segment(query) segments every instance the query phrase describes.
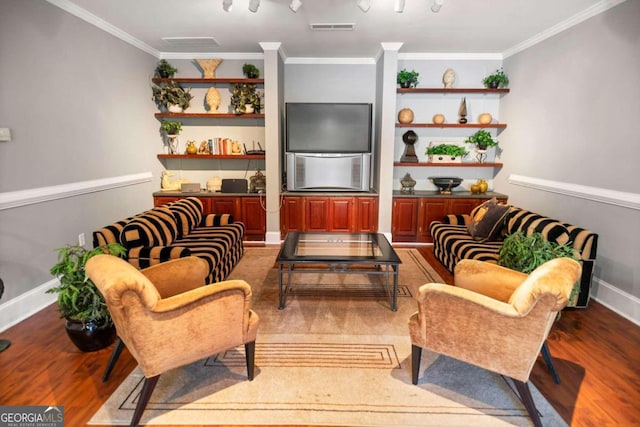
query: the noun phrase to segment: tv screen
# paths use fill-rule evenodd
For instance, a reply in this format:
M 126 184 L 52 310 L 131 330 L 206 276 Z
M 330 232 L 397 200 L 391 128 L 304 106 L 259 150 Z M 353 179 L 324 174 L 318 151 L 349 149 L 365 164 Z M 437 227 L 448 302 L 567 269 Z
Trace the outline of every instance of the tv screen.
M 372 105 L 367 103 L 286 103 L 286 151 L 304 153 L 371 153 L 372 116 Z

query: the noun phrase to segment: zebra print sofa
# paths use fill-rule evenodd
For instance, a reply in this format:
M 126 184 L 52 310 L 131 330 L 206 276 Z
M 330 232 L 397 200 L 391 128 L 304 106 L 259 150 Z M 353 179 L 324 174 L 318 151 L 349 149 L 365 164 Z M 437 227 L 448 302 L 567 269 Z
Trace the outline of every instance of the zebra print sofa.
M 577 297 L 568 305 L 578 307 L 586 307 L 588 303 L 596 254 L 598 235 L 588 230 L 552 219 L 517 207 L 512 206 L 506 216 L 497 239 L 483 242 L 475 240 L 468 231 L 468 226 L 473 218 L 477 208 L 468 215 L 446 215 L 442 221 L 435 221 L 430 224 L 430 231 L 433 238 L 433 249 L 436 257 L 449 271 L 453 272 L 455 266 L 461 259 L 472 259 L 497 263 L 504 236 L 520 231 L 528 235 L 539 231 L 547 240 L 561 244 L 568 244 L 579 252 L 582 266 L 582 275 L 580 279 L 580 291 Z
M 208 284 L 224 280 L 244 254 L 243 242 L 245 227 L 242 222 L 233 222 L 233 216 L 226 214 L 221 215 L 213 214 L 203 216 L 202 202 L 197 197 L 190 197 L 151 209 L 135 216 L 121 220 L 98 230 L 93 233 L 93 247 L 116 242 L 122 244 L 127 250 L 126 259 L 134 266 L 141 269 L 173 259 L 190 256 L 199 257 L 207 261 L 209 268 Z

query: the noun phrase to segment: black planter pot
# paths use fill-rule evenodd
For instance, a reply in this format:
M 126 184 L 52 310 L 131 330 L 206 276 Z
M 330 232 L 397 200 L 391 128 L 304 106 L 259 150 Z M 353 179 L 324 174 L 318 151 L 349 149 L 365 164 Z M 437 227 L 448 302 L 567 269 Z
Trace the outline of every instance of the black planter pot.
M 69 337 L 79 350 L 86 352 L 91 352 L 99 350 L 110 345 L 115 341 L 116 335 L 116 331 L 113 325 L 106 327 L 100 327 L 94 322 L 88 322 L 84 323 L 76 320 L 67 319 L 66 324 L 66 330 Z
M 491 81 L 493 82 L 490 82 L 489 87 L 492 89 L 497 89 L 499 86 L 499 82 L 495 81 Z
M 259 77 L 259 74 L 251 72 L 248 72 L 247 74 L 247 78 L 251 79 L 255 79 Z
M 401 82 L 400 85 L 401 88 L 410 88 L 411 86 L 411 82 L 407 81 L 403 82 Z
M 159 70 L 158 69 L 158 74 L 160 78 L 169 78 L 172 76 L 167 71 Z

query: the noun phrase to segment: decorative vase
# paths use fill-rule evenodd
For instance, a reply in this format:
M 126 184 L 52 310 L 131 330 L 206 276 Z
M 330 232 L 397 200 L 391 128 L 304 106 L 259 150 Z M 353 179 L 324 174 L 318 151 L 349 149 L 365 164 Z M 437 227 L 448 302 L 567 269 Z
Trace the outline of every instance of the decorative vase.
M 116 335 L 116 331 L 114 326 L 100 327 L 93 321 L 85 322 L 69 319 L 66 320 L 66 332 L 71 340 L 77 348 L 84 352 L 91 352 L 99 350 L 110 345 L 115 341 Z
M 410 123 L 412 122 L 414 118 L 414 114 L 412 110 L 408 108 L 404 108 L 399 111 L 398 116 L 398 121 L 405 124 Z
M 178 152 L 178 147 L 179 143 L 177 134 L 173 135 L 167 135 L 167 144 L 169 152 L 169 154 L 177 154 Z
M 202 68 L 203 72 L 203 78 L 215 78 L 215 71 L 222 61 L 222 59 L 196 59 L 197 64 Z
M 487 153 L 486 147 L 482 148 L 481 146 L 476 146 L 476 160 L 480 163 L 484 163 L 486 159 L 487 155 L 486 151 Z
M 414 193 L 414 188 L 416 184 L 416 181 L 411 177 L 409 173 L 406 173 L 404 177 L 402 178 L 400 182 L 402 187 L 400 191 L 403 193 Z
M 248 114 L 254 113 L 254 108 L 253 104 L 245 104 L 245 110 L 244 112 Z
M 180 105 L 174 104 L 167 106 L 167 110 L 171 113 L 181 113 L 183 112 L 183 108 Z
M 488 184 L 486 180 L 480 180 L 478 181 L 479 189 L 480 193 L 486 193 L 488 189 Z
M 187 142 L 186 153 L 189 154 L 197 154 L 198 150 L 198 149 L 195 144 L 195 141 L 190 140 L 188 141 Z

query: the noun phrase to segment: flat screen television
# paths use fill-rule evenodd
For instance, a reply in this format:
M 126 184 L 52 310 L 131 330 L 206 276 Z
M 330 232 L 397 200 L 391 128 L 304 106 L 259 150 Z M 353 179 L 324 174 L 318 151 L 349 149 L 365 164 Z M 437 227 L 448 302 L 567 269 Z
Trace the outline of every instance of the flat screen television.
M 294 153 L 371 153 L 372 125 L 372 104 L 366 103 L 286 103 L 286 151 Z

